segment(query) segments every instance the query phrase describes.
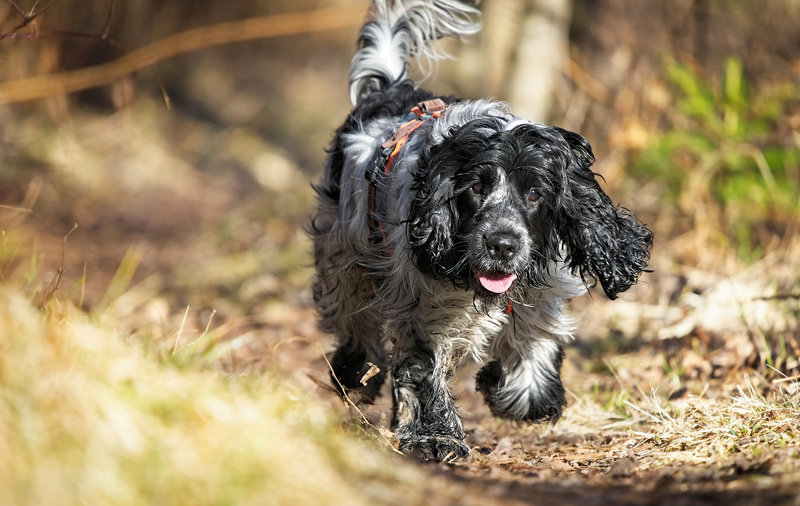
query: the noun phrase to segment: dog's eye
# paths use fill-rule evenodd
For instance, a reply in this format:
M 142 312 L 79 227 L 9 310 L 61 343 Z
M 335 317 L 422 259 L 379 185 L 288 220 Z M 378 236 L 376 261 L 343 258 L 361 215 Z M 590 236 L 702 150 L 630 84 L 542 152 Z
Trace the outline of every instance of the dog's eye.
M 478 195 L 482 195 L 484 190 L 484 188 L 483 184 L 479 182 L 479 183 L 474 184 L 471 188 L 474 193 Z
M 540 194 L 533 188 L 532 187 L 529 191 L 528 198 L 528 202 L 532 203 L 538 201 L 540 197 Z

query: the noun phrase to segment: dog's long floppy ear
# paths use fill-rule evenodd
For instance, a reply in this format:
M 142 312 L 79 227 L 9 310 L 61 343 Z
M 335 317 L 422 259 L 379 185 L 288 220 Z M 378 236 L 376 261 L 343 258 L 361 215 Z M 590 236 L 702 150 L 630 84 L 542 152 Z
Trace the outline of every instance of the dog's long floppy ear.
M 557 130 L 570 146 L 571 152 L 559 208 L 556 213 L 558 234 L 567 248 L 567 262 L 573 270 L 579 271 L 582 277 L 592 277 L 600 282 L 607 296 L 612 300 L 637 282 L 640 273 L 647 270 L 653 238 L 652 234 L 627 208 L 614 206 L 610 198 L 603 192 L 590 168 L 594 159 L 589 143 L 580 135 L 558 128 Z
M 447 278 L 453 274 L 454 264 L 453 239 L 458 227 L 459 216 L 455 196 L 455 162 L 445 159 L 446 149 L 442 148 L 433 153 L 429 152 L 423 153 L 419 161 L 419 169 L 415 176 L 414 195 L 407 224 L 407 236 L 417 268 L 434 278 Z

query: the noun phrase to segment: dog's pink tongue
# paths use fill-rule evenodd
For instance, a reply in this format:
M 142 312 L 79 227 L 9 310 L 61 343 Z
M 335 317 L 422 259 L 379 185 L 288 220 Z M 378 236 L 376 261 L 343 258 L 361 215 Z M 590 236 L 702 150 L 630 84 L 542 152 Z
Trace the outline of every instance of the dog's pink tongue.
M 493 293 L 500 294 L 506 292 L 517 278 L 516 274 L 506 274 L 498 272 L 476 272 L 477 278 L 482 287 Z

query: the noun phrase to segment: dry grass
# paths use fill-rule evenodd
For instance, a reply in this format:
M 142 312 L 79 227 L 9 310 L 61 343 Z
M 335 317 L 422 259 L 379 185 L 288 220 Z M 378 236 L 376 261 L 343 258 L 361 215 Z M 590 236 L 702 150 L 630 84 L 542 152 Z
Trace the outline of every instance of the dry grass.
M 311 400 L 306 393 L 293 389 L 268 376 L 230 377 L 192 365 L 198 361 L 179 353 L 175 360 L 164 347 L 152 343 L 128 342 L 116 331 L 114 323 L 86 315 L 55 299 L 45 313 L 34 308 L 24 295 L 5 285 L 0 290 L 0 328 L 4 329 L 0 352 L 0 451 L 5 456 L 0 464 L 0 503 L 7 504 L 367 504 L 381 481 L 402 483 L 404 473 L 382 473 L 387 455 L 341 432 L 331 411 Z M 368 476 L 377 477 L 376 487 L 362 488 L 359 482 Z
M 737 394 L 726 401 L 709 402 L 694 397 L 677 404 L 668 411 L 661 409 L 651 416 L 657 420 L 656 427 L 661 428 L 656 438 L 665 443 L 664 453 L 672 451 L 689 452 L 700 461 L 708 463 L 715 459 L 735 453 L 758 453 L 788 446 L 795 447 L 794 458 L 800 458 L 797 442 L 800 428 L 800 398 L 796 384 L 793 389 L 794 395 L 780 389 L 769 402 L 754 386 L 745 375 L 745 388 L 737 384 Z

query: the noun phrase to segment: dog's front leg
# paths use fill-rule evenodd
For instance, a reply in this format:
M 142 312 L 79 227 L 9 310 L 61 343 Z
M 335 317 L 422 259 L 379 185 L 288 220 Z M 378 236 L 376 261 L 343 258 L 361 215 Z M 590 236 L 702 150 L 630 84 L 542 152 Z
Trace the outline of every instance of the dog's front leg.
M 416 456 L 424 460 L 455 461 L 466 458 L 471 450 L 464 442 L 465 436 L 462 422 L 456 411 L 453 398 L 449 390 L 448 383 L 455 365 L 455 360 L 443 339 L 432 338 L 418 334 L 421 330 L 406 328 L 403 334 L 395 338 L 392 375 L 394 411 L 392 425 L 399 450 L 407 454 Z
M 516 304 L 510 322 L 493 341 L 490 350 L 494 360 L 486 364 L 479 372 L 476 378 L 476 387 L 483 395 L 486 402 L 495 416 L 507 419 L 532 422 L 555 421 L 559 418 L 566 403 L 565 392 L 559 375 L 564 354 L 563 347 L 570 341 L 573 322 L 564 312 L 564 302 L 561 298 L 542 299 L 535 304 Z

